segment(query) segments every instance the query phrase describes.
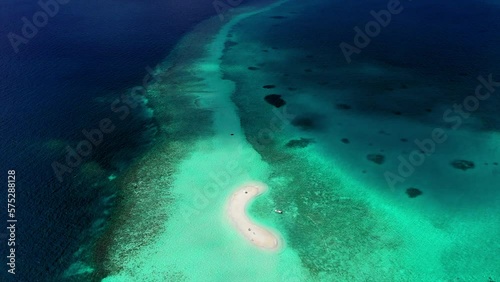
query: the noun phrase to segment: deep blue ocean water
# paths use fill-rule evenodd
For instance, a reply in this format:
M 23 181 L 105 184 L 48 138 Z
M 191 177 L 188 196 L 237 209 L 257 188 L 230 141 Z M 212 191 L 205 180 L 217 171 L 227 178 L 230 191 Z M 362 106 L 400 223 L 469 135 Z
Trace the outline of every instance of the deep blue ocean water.
M 198 22 L 216 13 L 211 1 L 160 0 L 142 1 L 82 1 L 70 0 L 67 4 L 59 5 L 59 9 L 27 44 L 20 44 L 18 53 L 14 52 L 7 36 L 11 32 L 22 35 L 22 17 L 32 18 L 41 8 L 35 0 L 20 1 L 0 0 L 0 156 L 0 172 L 6 177 L 8 169 L 15 169 L 17 177 L 17 261 L 16 277 L 8 275 L 2 259 L 1 282 L 13 277 L 15 281 L 54 281 L 71 263 L 73 254 L 84 241 L 88 241 L 93 234 L 86 231 L 95 219 L 101 217 L 110 204 L 101 199 L 112 194 L 114 187 L 106 184 L 107 176 L 120 171 L 149 141 L 148 129 L 154 126 L 154 119 L 145 118 L 140 109 L 135 109 L 125 121 L 115 124 L 117 129 L 104 139 L 103 143 L 72 173 L 65 174 L 62 184 L 55 178 L 51 163 L 63 160 L 65 145 L 74 146 L 83 139 L 82 130 L 96 128 L 100 119 L 117 116 L 109 110 L 111 102 L 132 87 L 142 85 L 143 78 L 148 74 L 146 67 L 153 68 L 166 57 L 177 41 Z M 3 243 L 7 233 L 2 233 L 1 257 L 8 255 Z M 2 223 L 6 219 L 5 208 L 1 208 Z M 82 166 L 94 164 L 82 172 Z

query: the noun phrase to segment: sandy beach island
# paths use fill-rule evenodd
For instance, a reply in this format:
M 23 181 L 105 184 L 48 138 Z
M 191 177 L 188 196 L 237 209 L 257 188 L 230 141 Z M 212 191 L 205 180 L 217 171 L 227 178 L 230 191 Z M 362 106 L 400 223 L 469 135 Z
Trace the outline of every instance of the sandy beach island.
M 255 198 L 264 192 L 268 188 L 264 183 L 252 182 L 239 186 L 237 189 L 230 197 L 227 204 L 227 214 L 232 224 L 237 230 L 242 235 L 250 242 L 256 246 L 262 249 L 274 251 L 278 250 L 281 246 L 279 236 L 264 227 L 258 225 L 250 220 L 250 219 L 247 215 L 247 205 Z

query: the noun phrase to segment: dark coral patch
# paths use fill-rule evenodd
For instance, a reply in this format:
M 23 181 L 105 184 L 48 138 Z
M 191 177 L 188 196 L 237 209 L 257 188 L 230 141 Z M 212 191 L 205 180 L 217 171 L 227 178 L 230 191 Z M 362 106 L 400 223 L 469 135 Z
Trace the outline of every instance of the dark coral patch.
M 311 129 L 315 127 L 315 123 L 313 119 L 306 117 L 298 117 L 292 120 L 292 125 L 299 127 L 305 130 Z
M 259 70 L 260 68 L 252 66 L 248 67 L 249 70 Z
M 304 148 L 308 146 L 309 144 L 314 142 L 314 139 L 310 138 L 299 138 L 301 139 L 294 140 L 290 140 L 286 145 L 287 147 L 294 148 Z
M 292 125 L 299 128 L 303 130 L 320 130 L 324 129 L 325 123 L 325 118 L 323 115 L 316 113 L 308 113 L 297 116 L 291 122 Z
M 351 141 L 347 138 L 343 138 L 342 137 L 341 142 L 345 144 L 349 144 L 350 142 Z
M 225 47 L 228 48 L 232 47 L 233 46 L 238 45 L 238 42 L 233 41 L 229 40 L 225 42 Z
M 406 194 L 411 198 L 415 198 L 423 194 L 424 193 L 420 190 L 416 188 L 411 187 L 411 188 L 406 189 Z
M 268 89 L 272 89 L 276 87 L 275 85 L 264 85 L 263 88 Z
M 383 164 L 385 160 L 385 156 L 380 154 L 369 154 L 366 156 L 368 160 L 380 165 L 381 164 Z
M 281 98 L 281 95 L 275 94 L 271 94 L 264 97 L 265 101 L 274 106 L 278 108 L 286 104 L 286 101 Z
M 352 108 L 350 105 L 342 103 L 338 103 L 340 104 L 336 104 L 336 107 L 337 109 L 348 110 Z
M 475 167 L 475 165 L 472 161 L 462 160 L 454 160 L 451 164 L 454 168 L 458 169 L 463 170 L 471 169 Z
M 408 139 L 404 138 L 399 139 L 402 141 L 400 142 L 408 142 Z

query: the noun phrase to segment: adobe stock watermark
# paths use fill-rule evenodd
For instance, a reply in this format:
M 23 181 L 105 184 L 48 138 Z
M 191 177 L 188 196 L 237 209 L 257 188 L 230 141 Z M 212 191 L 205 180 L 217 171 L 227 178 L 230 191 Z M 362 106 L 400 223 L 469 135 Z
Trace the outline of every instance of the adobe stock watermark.
M 209 176 L 212 180 L 201 188 L 197 189 L 193 196 L 191 203 L 187 204 L 183 204 L 183 216 L 185 221 L 188 222 L 192 216 L 200 215 L 204 209 L 208 208 L 211 201 L 219 196 L 231 183 L 231 179 L 242 175 L 245 171 L 235 156 L 231 156 L 230 161 L 228 161 L 222 169 L 210 172 Z M 260 129 L 256 136 L 249 136 L 248 141 L 255 149 L 261 149 L 270 144 L 275 138 L 277 133 L 281 131 L 288 125 L 295 116 L 287 112 L 287 106 L 279 108 L 274 108 L 273 111 L 274 116 L 271 119 L 268 126 Z M 244 144 L 238 144 L 237 155 L 247 162 L 254 161 L 255 153 L 250 156 L 246 156 L 242 153 Z
M 404 8 L 401 4 L 399 0 L 390 0 L 387 4 L 387 9 L 383 9 L 378 12 L 371 10 L 370 13 L 374 20 L 369 21 L 365 25 L 364 30 L 357 26 L 354 27 L 355 34 L 353 40 L 353 45 L 349 44 L 344 41 L 339 44 L 339 46 L 348 64 L 352 62 L 351 56 L 354 54 L 360 54 L 362 50 L 370 44 L 372 39 L 378 36 L 382 32 L 382 27 L 386 27 L 390 24 L 393 15 L 400 14 Z
M 131 89 L 130 93 L 122 95 L 114 100 L 110 105 L 110 109 L 113 115 L 109 117 L 100 120 L 95 128 L 87 129 L 83 129 L 81 132 L 84 137 L 74 148 L 70 146 L 65 147 L 65 157 L 59 161 L 55 161 L 51 164 L 53 171 L 59 182 L 64 182 L 64 174 L 70 174 L 83 163 L 85 159 L 91 155 L 94 149 L 101 145 L 104 141 L 106 134 L 110 134 L 115 131 L 116 127 L 113 121 L 122 121 L 129 117 L 132 109 L 136 108 L 142 103 L 146 93 L 148 84 L 158 80 L 154 75 L 153 71 L 150 67 L 146 67 L 147 74 L 142 81 L 142 86 L 137 86 Z
M 19 48 L 21 44 L 25 45 L 38 34 L 39 30 L 45 27 L 49 23 L 49 18 L 54 18 L 59 12 L 62 5 L 69 4 L 70 0 L 41 0 L 37 2 L 41 10 L 37 11 L 32 15 L 31 20 L 26 17 L 22 17 L 21 20 L 23 24 L 19 34 L 12 32 L 8 33 L 7 37 L 15 53 L 19 53 Z
M 234 8 L 238 7 L 244 1 L 242 0 L 216 0 L 211 3 L 216 11 L 220 21 L 224 21 L 225 17 L 224 16 L 226 13 Z
M 395 189 L 396 184 L 403 183 L 415 172 L 415 168 L 423 165 L 427 157 L 431 156 L 436 150 L 438 145 L 443 143 L 449 138 L 444 129 L 438 127 L 432 130 L 430 137 L 422 140 L 415 139 L 414 142 L 418 149 L 412 151 L 406 159 L 403 155 L 398 156 L 399 163 L 397 172 L 387 171 L 384 174 L 385 179 L 390 188 Z M 493 80 L 493 75 L 489 74 L 487 80 L 482 76 L 477 77 L 479 83 L 475 89 L 475 93 L 464 98 L 461 104 L 455 104 L 444 112 L 442 117 L 443 121 L 451 125 L 451 129 L 454 131 L 460 128 L 465 120 L 470 117 L 472 112 L 476 111 L 480 106 L 480 102 L 488 99 L 495 92 L 496 88 L 500 87 L 500 81 Z

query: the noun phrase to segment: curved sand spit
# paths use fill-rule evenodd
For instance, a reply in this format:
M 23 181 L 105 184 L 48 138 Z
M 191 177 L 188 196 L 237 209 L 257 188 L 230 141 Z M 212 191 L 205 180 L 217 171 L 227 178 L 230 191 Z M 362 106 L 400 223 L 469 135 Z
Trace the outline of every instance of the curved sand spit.
M 246 209 L 249 202 L 262 193 L 267 189 L 266 184 L 253 182 L 252 183 L 248 183 L 241 186 L 230 196 L 227 206 L 227 214 L 232 223 L 241 234 L 254 245 L 260 248 L 273 251 L 278 250 L 281 244 L 278 236 L 269 230 L 252 222 L 246 213 Z

